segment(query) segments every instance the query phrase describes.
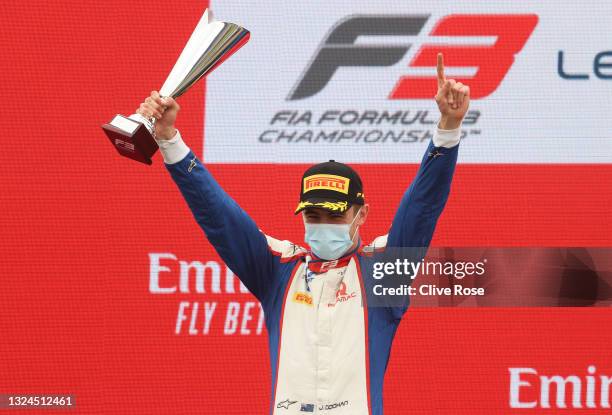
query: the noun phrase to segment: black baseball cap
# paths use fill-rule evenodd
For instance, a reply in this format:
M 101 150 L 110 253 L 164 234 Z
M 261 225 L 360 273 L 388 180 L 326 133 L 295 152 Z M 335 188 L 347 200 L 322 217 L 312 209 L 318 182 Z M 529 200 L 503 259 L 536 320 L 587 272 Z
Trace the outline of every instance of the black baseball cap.
M 334 212 L 346 212 L 353 204 L 362 205 L 365 203 L 362 181 L 356 171 L 349 166 L 345 164 L 331 160 L 328 162 L 317 164 L 307 169 L 302 178 L 301 187 L 300 201 L 294 213 L 296 214 L 309 207 L 322 208 Z

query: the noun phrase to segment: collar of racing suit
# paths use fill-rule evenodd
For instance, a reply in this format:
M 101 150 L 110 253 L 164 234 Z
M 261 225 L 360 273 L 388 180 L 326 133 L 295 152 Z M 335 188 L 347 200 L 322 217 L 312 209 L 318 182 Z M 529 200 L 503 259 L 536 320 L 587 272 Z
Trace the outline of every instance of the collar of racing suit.
M 341 257 L 335 260 L 326 260 L 318 258 L 314 253 L 310 252 L 308 253 L 311 259 L 307 261 L 307 265 L 309 270 L 314 273 L 322 273 L 327 271 L 331 269 L 344 267 L 348 265 L 352 256 L 357 252 L 361 245 L 361 240 L 360 238 L 355 248 L 351 250 Z

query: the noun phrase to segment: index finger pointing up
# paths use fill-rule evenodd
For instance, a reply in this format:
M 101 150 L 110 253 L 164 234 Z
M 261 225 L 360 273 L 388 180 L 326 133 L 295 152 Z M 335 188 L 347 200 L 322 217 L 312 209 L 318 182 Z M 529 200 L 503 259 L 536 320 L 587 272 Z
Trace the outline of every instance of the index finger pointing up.
M 444 72 L 444 68 L 443 57 L 442 53 L 438 53 L 437 56 L 437 76 L 438 86 L 440 89 L 443 85 L 445 80 Z

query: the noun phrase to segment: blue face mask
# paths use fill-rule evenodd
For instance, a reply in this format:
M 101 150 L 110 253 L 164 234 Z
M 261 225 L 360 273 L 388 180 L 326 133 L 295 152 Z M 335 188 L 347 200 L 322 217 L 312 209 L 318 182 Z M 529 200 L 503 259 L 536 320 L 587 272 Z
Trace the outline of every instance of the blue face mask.
M 308 223 L 304 222 L 305 228 L 305 240 L 310 246 L 313 253 L 318 257 L 325 260 L 334 260 L 339 258 L 348 251 L 353 244 L 353 240 L 357 232 L 357 228 L 352 238 L 350 236 L 350 228 L 358 216 L 361 207 L 352 222 L 348 224 Z

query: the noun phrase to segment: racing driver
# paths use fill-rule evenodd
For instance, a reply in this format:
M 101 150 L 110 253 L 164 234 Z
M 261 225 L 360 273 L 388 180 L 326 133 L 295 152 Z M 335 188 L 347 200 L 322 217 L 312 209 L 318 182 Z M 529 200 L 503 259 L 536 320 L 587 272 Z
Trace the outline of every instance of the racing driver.
M 154 90 L 136 111 L 147 117 L 155 117 L 156 138 L 166 167 L 189 206 L 197 222 L 222 259 L 262 304 L 269 338 L 269 349 L 272 371 L 271 414 L 379 415 L 383 413 L 383 380 L 395 332 L 408 305 L 382 307 L 368 306 L 368 294 L 373 284 L 371 278 L 362 274 L 367 256 L 391 247 L 426 247 L 430 244 L 436 223 L 447 201 L 458 153 L 461 123 L 469 105 L 469 87 L 444 76 L 443 55 L 437 54 L 437 92 L 435 99 L 440 112 L 440 118 L 416 176 L 404 195 L 387 235 L 378 237 L 368 246 L 362 246 L 359 231 L 366 221 L 369 209 L 360 177 L 351 167 L 333 160 L 312 166 L 303 175 L 299 205 L 295 211 L 303 221 L 308 249 L 264 234 L 247 214 L 228 196 L 182 139 L 174 125 L 180 107 L 172 98 L 163 98 Z

